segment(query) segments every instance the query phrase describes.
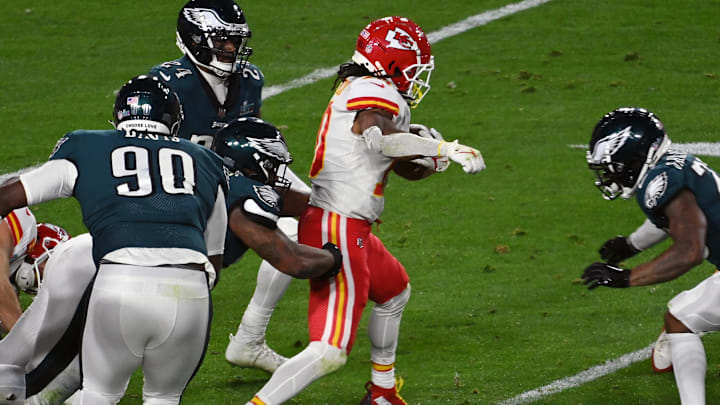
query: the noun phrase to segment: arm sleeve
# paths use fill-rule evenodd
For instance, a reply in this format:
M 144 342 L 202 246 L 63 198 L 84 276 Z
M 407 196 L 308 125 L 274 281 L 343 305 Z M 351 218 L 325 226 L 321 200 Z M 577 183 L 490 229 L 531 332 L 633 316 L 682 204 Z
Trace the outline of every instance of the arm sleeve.
M 73 163 L 65 159 L 58 159 L 49 161 L 37 168 L 21 175 L 20 180 L 25 190 L 28 205 L 32 205 L 60 198 L 72 197 L 78 174 L 77 169 Z
M 208 253 L 208 256 L 218 255 L 224 252 L 225 235 L 227 230 L 227 210 L 225 202 L 225 196 L 221 186 L 218 186 L 218 191 L 213 211 L 207 221 L 205 232 L 205 240 Z
M 301 178 L 290 169 L 290 167 L 286 167 L 285 176 L 291 183 L 290 188 L 296 191 L 303 193 L 310 193 L 311 189 Z
M 409 133 L 396 133 L 383 135 L 379 127 L 373 126 L 366 129 L 363 134 L 366 144 L 369 149 L 389 157 L 424 156 L 429 156 L 433 157 L 440 156 L 445 156 L 447 153 L 446 148 L 443 148 L 444 142 L 422 137 Z
M 649 248 L 664 240 L 668 235 L 664 230 L 656 226 L 647 218 L 644 223 L 628 237 L 628 241 L 632 246 L 641 251 Z

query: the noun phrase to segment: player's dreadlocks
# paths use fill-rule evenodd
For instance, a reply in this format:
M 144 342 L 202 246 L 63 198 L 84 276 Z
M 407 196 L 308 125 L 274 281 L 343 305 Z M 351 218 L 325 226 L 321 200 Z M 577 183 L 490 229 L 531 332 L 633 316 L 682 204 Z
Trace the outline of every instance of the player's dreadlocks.
M 333 84 L 333 89 L 337 88 L 347 77 L 354 76 L 356 77 L 371 76 L 379 78 L 388 78 L 392 76 L 386 75 L 382 75 L 377 72 L 371 72 L 365 67 L 353 62 L 349 62 L 340 65 L 338 69 L 337 76 Z

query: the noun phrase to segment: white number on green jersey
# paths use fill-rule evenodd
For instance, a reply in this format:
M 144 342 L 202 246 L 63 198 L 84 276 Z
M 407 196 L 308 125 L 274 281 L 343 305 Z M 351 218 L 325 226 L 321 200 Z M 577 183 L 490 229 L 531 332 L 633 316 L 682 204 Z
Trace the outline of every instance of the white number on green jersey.
M 152 194 L 153 190 L 152 178 L 150 172 L 150 158 L 148 150 L 137 146 L 126 146 L 115 149 L 111 154 L 112 171 L 114 177 L 119 178 L 133 176 L 135 180 L 117 185 L 116 190 L 118 195 L 129 197 L 143 197 Z M 166 148 L 161 148 L 158 152 L 156 167 L 159 168 L 162 189 L 169 194 L 193 194 L 195 183 L 194 162 L 189 154 L 181 150 Z

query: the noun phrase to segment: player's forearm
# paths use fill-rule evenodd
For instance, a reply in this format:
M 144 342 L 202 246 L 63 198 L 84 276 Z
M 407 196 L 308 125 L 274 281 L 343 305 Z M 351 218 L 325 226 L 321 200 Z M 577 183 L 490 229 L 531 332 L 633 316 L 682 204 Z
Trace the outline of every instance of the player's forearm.
M 280 271 L 296 278 L 304 279 L 318 277 L 328 272 L 334 266 L 334 258 L 328 251 L 300 244 L 295 243 L 289 240 L 284 240 L 280 243 L 278 243 L 273 247 L 266 246 L 256 250 L 257 253 Z
M 12 287 L 9 282 L 4 282 L 0 284 L 0 320 L 1 324 L 0 327 L 6 332 L 10 330 L 15 324 L 21 315 L 22 311 L 15 291 Z
M 631 286 L 638 286 L 655 284 L 665 282 L 676 278 L 685 273 L 703 261 L 703 250 L 676 243 L 659 256 L 649 262 L 641 264 L 633 269 L 629 281 Z
M 297 243 L 297 256 L 300 260 L 297 268 L 295 277 L 300 278 L 314 278 L 319 277 L 327 273 L 335 266 L 335 258 L 327 250 L 315 248 Z
M 363 135 L 369 148 L 386 156 L 391 157 L 441 156 L 447 156 L 447 146 L 443 150 L 444 141 L 439 141 L 432 139 L 425 138 L 409 133 L 400 132 L 383 135 L 379 127 L 373 126 L 364 131 Z
M 435 173 L 435 171 L 427 167 L 415 163 L 411 161 L 398 161 L 393 167 L 393 171 L 398 175 L 408 180 L 420 180 L 425 178 Z
M 24 187 L 17 179 L 0 187 L 0 216 L 4 217 L 17 208 L 23 207 L 27 205 L 27 202 Z

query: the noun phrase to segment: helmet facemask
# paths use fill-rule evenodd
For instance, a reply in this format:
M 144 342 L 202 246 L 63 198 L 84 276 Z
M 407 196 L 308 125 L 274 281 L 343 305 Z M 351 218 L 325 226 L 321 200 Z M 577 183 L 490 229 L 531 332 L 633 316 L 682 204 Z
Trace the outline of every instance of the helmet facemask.
M 625 199 L 630 198 L 634 192 L 637 186 L 639 178 L 638 173 L 642 166 L 640 161 L 628 166 L 618 162 L 594 163 L 589 155 L 588 160 L 589 168 L 595 172 L 597 177 L 595 184 L 602 193 L 604 198 L 608 200 L 613 200 L 621 196 Z
M 432 71 L 434 70 L 434 57 L 431 55 L 429 63 L 425 64 L 420 63 L 408 66 L 401 71 L 403 76 L 407 82 L 408 86 L 403 95 L 408 101 L 411 108 L 417 107 L 424 96 L 428 93 L 431 88 L 430 84 L 429 84 Z
M 259 153 L 255 152 L 253 156 L 257 163 L 257 168 L 258 170 L 254 171 L 246 168 L 242 170 L 244 175 L 255 180 L 269 185 L 276 189 L 281 196 L 290 188 L 291 181 L 285 177 L 285 175 L 287 168 L 287 164 L 276 159 L 268 157 L 264 157 Z

